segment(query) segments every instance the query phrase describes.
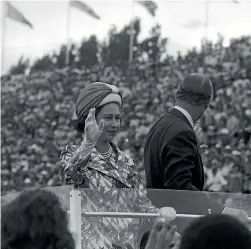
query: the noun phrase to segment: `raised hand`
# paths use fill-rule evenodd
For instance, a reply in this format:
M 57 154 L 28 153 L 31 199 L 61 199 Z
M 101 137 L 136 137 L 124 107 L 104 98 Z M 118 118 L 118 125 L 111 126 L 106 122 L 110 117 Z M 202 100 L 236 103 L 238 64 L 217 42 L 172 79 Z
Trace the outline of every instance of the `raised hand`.
M 245 224 L 249 223 L 250 221 L 248 216 L 244 211 L 239 209 L 231 208 L 226 207 L 223 211 L 223 215 L 224 214 L 230 215 L 235 217 Z
M 97 124 L 95 116 L 95 108 L 91 108 L 89 112 L 86 120 L 85 121 L 85 129 L 86 141 L 89 143 L 95 143 L 101 134 L 103 130 L 104 126 L 104 120 L 100 120 L 99 124 Z
M 180 240 L 181 238 L 176 231 L 176 227 L 171 225 L 166 221 L 161 220 L 163 219 L 159 219 L 155 224 L 152 229 L 149 237 L 149 239 L 145 249 L 178 249 L 180 244 Z

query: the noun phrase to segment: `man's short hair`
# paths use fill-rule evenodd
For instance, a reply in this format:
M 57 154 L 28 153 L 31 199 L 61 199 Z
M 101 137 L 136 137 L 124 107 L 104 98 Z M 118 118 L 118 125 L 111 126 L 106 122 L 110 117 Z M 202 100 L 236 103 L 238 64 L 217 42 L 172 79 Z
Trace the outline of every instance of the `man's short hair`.
M 226 215 L 216 214 L 218 215 L 210 215 L 194 220 L 185 230 L 183 234 L 180 249 L 242 249 L 251 249 L 251 234 L 247 227 L 234 217 Z
M 206 105 L 212 97 L 213 95 L 213 87 L 211 81 L 206 77 L 200 74 L 196 73 L 192 73 L 183 78 L 182 82 L 180 83 L 178 88 L 176 92 L 176 101 L 179 100 L 186 103 L 193 105 Z

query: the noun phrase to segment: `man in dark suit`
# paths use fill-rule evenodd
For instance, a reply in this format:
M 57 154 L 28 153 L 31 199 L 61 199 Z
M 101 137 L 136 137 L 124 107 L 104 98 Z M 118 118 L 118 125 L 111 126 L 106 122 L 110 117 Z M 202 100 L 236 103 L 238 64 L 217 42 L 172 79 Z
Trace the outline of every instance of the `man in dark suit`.
M 180 84 L 176 92 L 176 102 L 174 107 L 170 112 L 163 115 L 153 126 L 150 130 L 146 139 L 144 153 L 144 161 L 146 173 L 147 188 L 162 189 L 202 191 L 204 184 L 204 173 L 200 148 L 193 126 L 202 116 L 208 107 L 213 94 L 213 89 L 212 84 L 208 78 L 200 74 L 192 73 L 185 77 Z M 237 215 L 237 213 L 244 215 L 245 213 L 239 210 L 231 209 L 217 205 L 217 212 L 224 210 L 225 213 Z M 200 201 L 210 202 L 211 200 L 205 195 Z

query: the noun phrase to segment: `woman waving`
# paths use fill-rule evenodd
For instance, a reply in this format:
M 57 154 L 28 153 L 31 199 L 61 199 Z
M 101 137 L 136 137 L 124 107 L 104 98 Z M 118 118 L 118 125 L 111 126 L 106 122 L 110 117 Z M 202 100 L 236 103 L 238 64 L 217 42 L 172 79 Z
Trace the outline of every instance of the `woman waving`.
M 173 208 L 164 207 L 159 209 L 152 205 L 146 194 L 135 165 L 133 159 L 120 150 L 113 140 L 119 130 L 121 116 L 120 112 L 123 102 L 121 93 L 116 86 L 98 82 L 89 85 L 81 91 L 76 104 L 76 114 L 78 119 L 74 124 L 75 128 L 83 134 L 83 141 L 79 146 L 75 145 L 67 145 L 63 150 L 61 154 L 61 169 L 60 174 L 62 181 L 66 184 L 70 184 L 77 188 L 85 188 L 85 191 L 81 191 L 82 195 L 82 211 L 95 211 L 102 212 L 106 211 L 115 212 L 125 212 L 160 213 L 161 217 L 171 220 L 175 218 L 176 213 Z M 82 243 L 82 248 L 116 248 L 116 244 L 122 247 L 126 241 L 135 244 L 135 233 L 132 228 L 139 224 L 139 219 L 119 218 L 92 218 L 83 218 L 82 233 L 82 237 L 87 238 Z

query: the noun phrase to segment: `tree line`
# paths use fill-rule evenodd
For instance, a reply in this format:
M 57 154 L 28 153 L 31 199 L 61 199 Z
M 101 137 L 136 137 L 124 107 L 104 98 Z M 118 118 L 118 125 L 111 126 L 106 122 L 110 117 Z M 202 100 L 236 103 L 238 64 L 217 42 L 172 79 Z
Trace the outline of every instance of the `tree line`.
M 108 33 L 107 39 L 105 41 L 99 42 L 96 35 L 92 35 L 88 38 L 83 39 L 80 44 L 72 43 L 69 50 L 69 63 L 71 67 L 79 69 L 83 68 L 89 68 L 100 63 L 105 66 L 115 66 L 126 70 L 128 67 L 130 36 L 131 23 L 129 23 L 120 30 L 118 30 L 116 26 L 111 27 Z M 161 34 L 161 26 L 158 24 L 152 27 L 147 38 L 140 42 L 139 41 L 139 37 L 141 30 L 141 20 L 136 17 L 133 24 L 134 26 L 134 35 L 133 48 L 134 52 L 133 61 L 135 63 L 142 63 L 147 62 L 155 65 L 160 61 L 160 57 L 166 54 L 166 47 L 168 40 L 167 38 L 163 38 Z M 31 64 L 28 58 L 21 57 L 17 63 L 10 68 L 9 73 L 12 74 L 23 74 L 28 69 L 32 72 L 52 70 L 55 69 L 60 69 L 65 67 L 67 44 L 62 44 L 57 52 L 48 53 L 37 59 Z

